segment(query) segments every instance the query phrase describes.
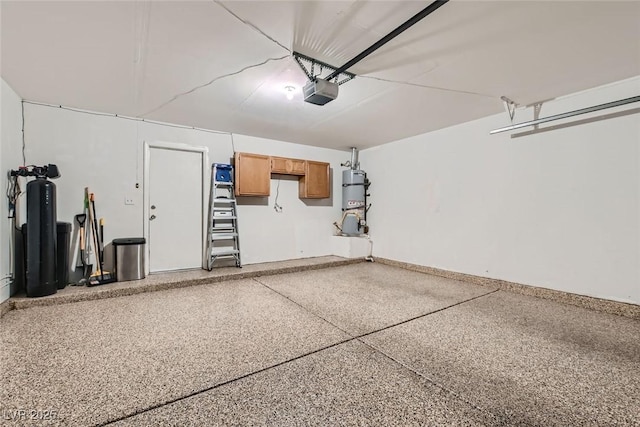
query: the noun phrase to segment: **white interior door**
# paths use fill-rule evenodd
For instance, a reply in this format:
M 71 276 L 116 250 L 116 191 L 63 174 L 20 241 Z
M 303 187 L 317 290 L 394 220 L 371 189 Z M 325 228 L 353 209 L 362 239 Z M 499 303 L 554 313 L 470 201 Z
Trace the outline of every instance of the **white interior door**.
M 197 268 L 202 267 L 203 221 L 203 152 L 189 151 L 152 147 L 149 151 L 149 197 L 148 222 L 149 268 L 150 272 Z

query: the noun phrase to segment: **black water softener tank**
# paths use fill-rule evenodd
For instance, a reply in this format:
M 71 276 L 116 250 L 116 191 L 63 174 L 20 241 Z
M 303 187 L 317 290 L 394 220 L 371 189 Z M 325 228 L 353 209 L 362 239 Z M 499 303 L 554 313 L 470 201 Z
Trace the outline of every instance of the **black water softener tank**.
M 26 293 L 28 297 L 36 297 L 50 295 L 57 292 L 56 260 L 57 231 L 56 204 L 56 186 L 44 176 L 37 176 L 35 180 L 31 181 L 27 184 L 27 232 Z

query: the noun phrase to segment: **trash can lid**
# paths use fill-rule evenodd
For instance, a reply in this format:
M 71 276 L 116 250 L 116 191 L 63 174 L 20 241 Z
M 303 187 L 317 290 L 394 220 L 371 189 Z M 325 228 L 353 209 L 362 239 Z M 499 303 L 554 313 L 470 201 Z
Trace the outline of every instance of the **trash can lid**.
M 119 238 L 117 239 L 113 239 L 112 243 L 114 246 L 119 245 L 136 245 L 143 244 L 147 243 L 145 238 Z

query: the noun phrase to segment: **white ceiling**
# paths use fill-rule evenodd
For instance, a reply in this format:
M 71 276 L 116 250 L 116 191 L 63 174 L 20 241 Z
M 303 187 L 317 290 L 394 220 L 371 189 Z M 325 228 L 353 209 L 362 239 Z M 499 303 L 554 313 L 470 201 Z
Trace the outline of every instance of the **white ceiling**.
M 365 148 L 501 112 L 503 94 L 523 106 L 640 74 L 640 1 L 451 1 L 351 69 L 359 77 L 340 86 L 339 98 L 322 107 L 303 102 L 300 89 L 292 102 L 285 99 L 284 86 L 301 87 L 307 80 L 289 52 L 294 50 L 339 67 L 431 2 L 351 0 L 347 1 L 141 1 L 1 2 L 1 75 L 23 99 L 319 146 L 342 149 L 352 146 Z

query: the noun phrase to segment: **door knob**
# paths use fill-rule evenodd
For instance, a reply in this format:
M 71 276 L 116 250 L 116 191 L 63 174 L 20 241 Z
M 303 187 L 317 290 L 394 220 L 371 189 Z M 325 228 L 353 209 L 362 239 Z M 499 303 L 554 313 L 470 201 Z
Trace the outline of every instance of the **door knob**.
M 152 220 L 156 219 L 156 216 L 154 215 L 150 215 L 152 216 L 148 219 Z
M 150 207 L 152 210 L 157 208 L 156 207 L 155 205 L 151 205 L 151 207 Z

